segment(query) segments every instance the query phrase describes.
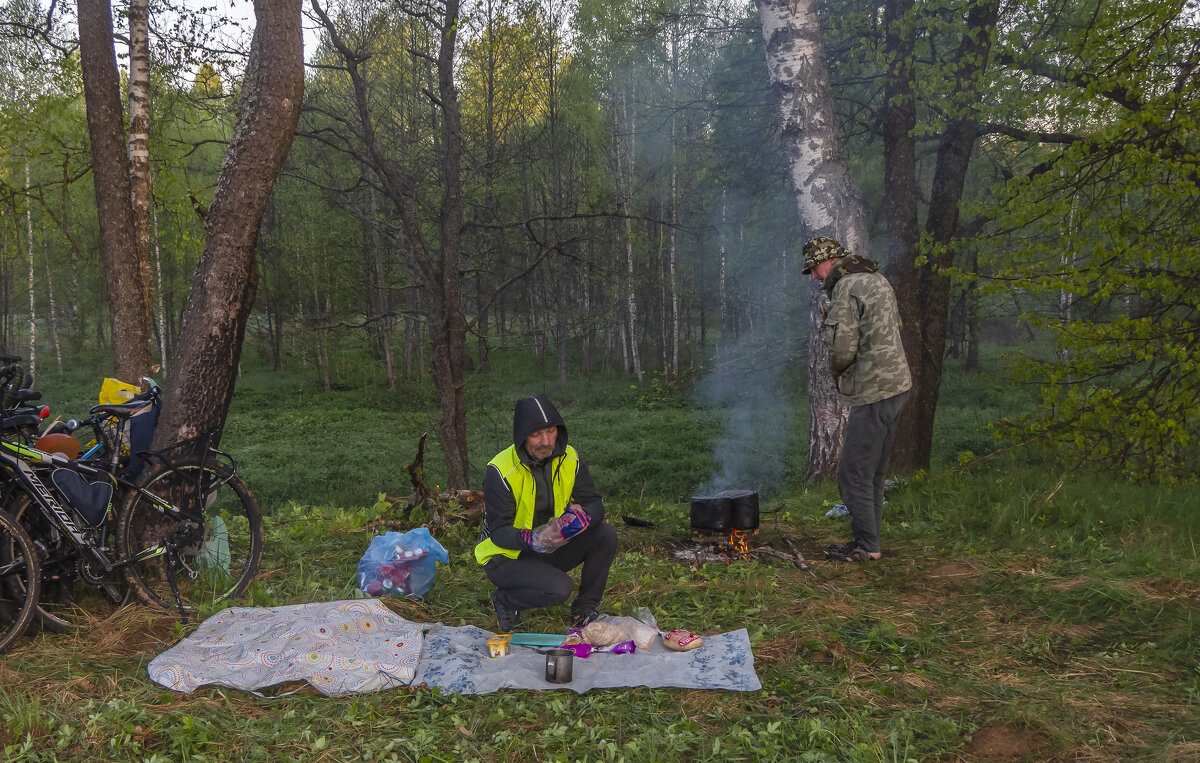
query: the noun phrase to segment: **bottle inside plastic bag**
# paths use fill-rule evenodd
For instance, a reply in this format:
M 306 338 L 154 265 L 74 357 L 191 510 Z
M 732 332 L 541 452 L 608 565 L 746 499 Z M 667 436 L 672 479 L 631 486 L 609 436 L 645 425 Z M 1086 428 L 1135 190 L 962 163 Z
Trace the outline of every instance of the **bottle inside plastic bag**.
M 360 589 L 367 595 L 376 596 L 383 595 L 412 598 L 422 598 L 432 589 L 436 574 L 436 562 L 449 563 L 448 553 L 424 526 L 405 533 L 391 532 L 372 538 L 370 545 L 358 565 L 357 580 Z

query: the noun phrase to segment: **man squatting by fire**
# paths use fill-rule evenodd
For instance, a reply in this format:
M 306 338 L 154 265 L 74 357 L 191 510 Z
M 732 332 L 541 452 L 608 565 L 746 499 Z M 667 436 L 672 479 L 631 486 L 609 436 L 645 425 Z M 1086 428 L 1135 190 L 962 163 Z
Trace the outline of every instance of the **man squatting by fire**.
M 832 237 L 817 237 L 806 243 L 803 249 L 805 271 L 829 293 L 831 304 L 823 322 L 826 343 L 830 349 L 831 371 L 845 403 L 850 407 L 837 474 L 842 500 L 850 513 L 851 542 L 830 544 L 825 557 L 836 561 L 861 562 L 881 559 L 880 538 L 885 477 L 898 419 L 913 385 L 900 334 L 901 321 L 894 292 L 875 261 L 851 253 Z
M 501 631 L 511 631 L 520 625 L 520 611 L 563 604 L 570 596 L 575 585 L 567 572 L 582 564 L 579 591 L 571 607 L 572 625 L 582 627 L 595 619 L 617 548 L 617 530 L 605 522 L 605 509 L 587 468 L 567 441 L 567 428 L 559 413 L 543 394 L 519 399 L 514 411 L 513 444 L 488 462 L 483 482 L 485 517 L 480 540 L 475 549 L 476 559 L 495 588 L 490 595 Z

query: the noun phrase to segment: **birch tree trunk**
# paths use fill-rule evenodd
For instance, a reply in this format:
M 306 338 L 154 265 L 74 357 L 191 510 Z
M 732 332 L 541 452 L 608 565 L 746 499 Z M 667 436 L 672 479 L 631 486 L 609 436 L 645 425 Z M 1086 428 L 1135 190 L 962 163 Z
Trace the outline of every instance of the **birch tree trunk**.
M 155 208 L 151 205 L 152 242 L 155 285 L 154 293 L 156 302 L 157 325 L 159 337 L 160 363 L 160 371 L 165 378 L 168 366 L 168 339 L 166 331 L 165 313 L 163 300 L 161 254 L 158 238 L 157 217 Z
M 625 222 L 626 277 L 625 281 L 629 347 L 632 372 L 639 382 L 643 380 L 643 375 L 637 337 L 637 307 L 635 287 L 633 249 L 633 234 L 632 223 L 628 215 L 628 201 L 623 201 L 621 206 Z M 631 193 L 634 186 L 634 177 L 635 133 L 633 121 L 629 114 L 625 95 L 622 93 L 622 109 L 625 120 L 629 127 L 628 166 L 629 181 L 626 190 Z M 617 178 L 621 180 L 621 152 L 618 144 L 617 151 Z
M 148 30 L 148 0 L 130 0 L 128 12 L 129 34 L 129 125 L 128 148 L 134 249 L 137 257 L 144 320 L 148 334 L 153 318 L 153 269 L 151 259 L 151 232 L 150 209 L 152 197 L 152 182 L 149 159 L 150 99 L 150 78 Z
M 62 354 L 58 331 L 57 318 L 57 305 L 54 292 L 48 247 L 44 247 L 44 262 L 48 300 L 48 316 L 51 342 L 53 347 L 56 361 L 57 372 L 60 377 L 63 373 Z
M 134 243 L 131 182 L 127 160 L 119 79 L 114 48 L 110 0 L 78 0 L 80 57 L 92 160 L 92 173 L 101 238 L 101 255 L 106 277 L 115 374 L 124 380 L 135 381 L 150 371 L 151 359 L 149 348 L 150 327 L 145 307 L 140 265 Z
M 28 262 L 29 335 L 29 347 L 27 361 L 27 372 L 36 377 L 36 334 L 34 249 L 32 211 L 32 201 L 27 199 L 26 208 L 26 234 Z M 27 194 L 30 184 L 30 170 L 28 160 L 24 162 L 25 184 Z
M 851 251 L 867 255 L 870 250 L 861 200 L 853 181 L 838 132 L 828 68 L 815 0 L 757 0 L 766 46 L 766 60 L 772 84 L 776 87 L 777 109 L 783 145 L 789 164 L 789 175 L 796 197 L 800 219 L 809 235 L 826 235 L 834 237 Z M 810 428 L 807 476 L 811 479 L 834 476 L 848 410 L 842 403 L 830 372 L 828 350 L 822 338 L 826 294 L 815 285 L 811 290 L 810 328 L 808 341 Z

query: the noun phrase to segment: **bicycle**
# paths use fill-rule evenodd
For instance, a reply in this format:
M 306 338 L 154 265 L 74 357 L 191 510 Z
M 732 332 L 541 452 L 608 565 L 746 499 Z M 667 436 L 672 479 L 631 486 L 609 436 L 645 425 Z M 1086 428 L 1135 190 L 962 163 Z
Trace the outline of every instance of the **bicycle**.
M 23 635 L 35 617 L 40 590 L 40 577 L 39 554 L 34 543 L 21 524 L 4 512 L 0 510 L 0 549 L 7 549 L 7 554 L 0 553 L 0 591 L 0 653 L 6 651 L 14 641 Z
M 42 570 L 42 592 L 36 615 L 45 630 L 60 633 L 72 631 L 81 624 L 107 616 L 130 600 L 130 586 L 126 577 L 118 571 L 104 573 L 78 554 L 75 546 L 37 511 L 26 496 L 6 501 L 14 516 L 45 548 Z M 47 453 L 62 453 L 72 460 L 80 460 L 133 482 L 146 464 L 132 452 L 136 438 L 131 436 L 131 422 L 140 415 L 139 421 L 149 421 L 149 432 L 144 432 L 142 438 L 148 447 L 157 413 L 161 391 L 152 379 L 144 378 L 148 390 L 123 404 L 93 406 L 90 417 L 81 421 L 56 421 L 39 434 L 27 432 L 24 441 Z M 109 511 L 93 532 L 95 540 L 106 548 L 116 548 L 115 512 Z M 92 440 L 81 447 L 73 433 L 91 428 Z M 113 505 L 121 505 L 121 495 L 116 495 Z
M 144 454 L 153 462 L 136 483 L 118 473 L 9 440 L 0 440 L 0 480 L 4 481 L 6 504 L 24 528 L 32 528 L 47 560 L 41 576 L 54 596 L 42 595 L 38 616 L 49 630 L 65 630 L 125 603 L 127 596 L 126 583 L 142 601 L 169 608 L 172 601 L 184 619 L 201 604 L 242 594 L 257 571 L 263 544 L 261 513 L 256 500 L 236 471 L 236 464 L 230 455 L 210 447 L 211 437 L 196 438 L 166 452 Z M 0 425 L 4 433 L 26 432 L 33 423 L 30 414 L 11 410 Z M 96 406 L 96 415 L 120 416 L 129 410 L 121 406 Z M 0 560 L 14 554 L 0 547 Z M 183 456 L 170 456 L 175 452 L 190 451 Z M 68 498 L 73 483 L 76 495 Z

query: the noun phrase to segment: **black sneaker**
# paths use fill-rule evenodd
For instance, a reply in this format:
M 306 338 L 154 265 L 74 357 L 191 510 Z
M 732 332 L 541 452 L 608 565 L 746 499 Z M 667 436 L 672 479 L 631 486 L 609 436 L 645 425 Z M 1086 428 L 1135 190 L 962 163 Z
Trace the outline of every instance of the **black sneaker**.
M 520 611 L 502 603 L 499 597 L 499 589 L 494 589 L 490 596 L 492 602 L 495 610 L 500 631 L 505 632 L 511 632 L 520 626 Z
M 599 617 L 599 613 L 593 608 L 589 608 L 579 612 L 572 611 L 572 628 L 582 628 L 594 621 Z

